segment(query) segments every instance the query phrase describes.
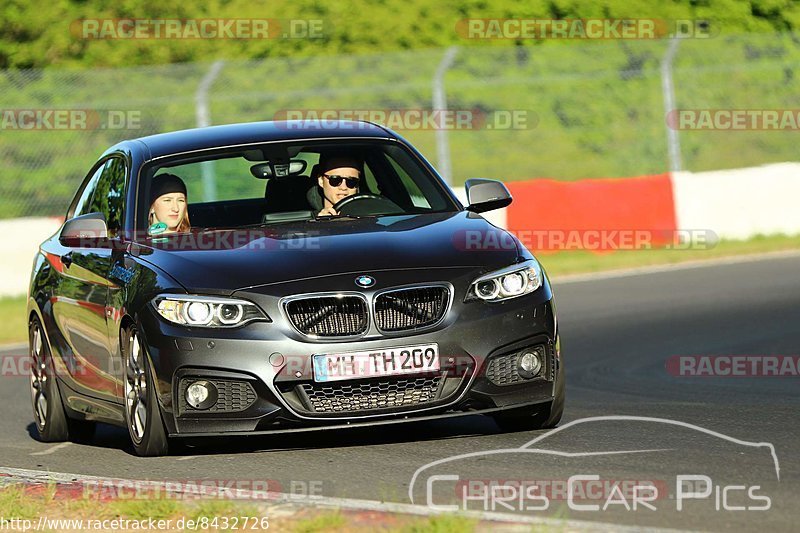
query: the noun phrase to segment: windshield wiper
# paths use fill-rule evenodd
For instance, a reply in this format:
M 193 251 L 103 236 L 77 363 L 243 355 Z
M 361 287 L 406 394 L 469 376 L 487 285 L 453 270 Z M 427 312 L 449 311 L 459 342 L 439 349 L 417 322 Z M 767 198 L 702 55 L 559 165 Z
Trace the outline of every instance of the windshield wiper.
M 330 220 L 344 218 L 360 219 L 367 218 L 374 218 L 374 215 L 353 215 L 347 214 L 329 215 L 317 215 L 311 220 L 317 221 L 326 220 Z

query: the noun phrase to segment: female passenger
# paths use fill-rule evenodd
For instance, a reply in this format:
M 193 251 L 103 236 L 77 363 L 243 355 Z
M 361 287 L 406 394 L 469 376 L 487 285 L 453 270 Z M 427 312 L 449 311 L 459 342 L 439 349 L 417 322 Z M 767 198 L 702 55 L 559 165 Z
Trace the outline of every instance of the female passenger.
M 190 225 L 187 207 L 187 191 L 186 186 L 182 179 L 172 174 L 161 174 L 154 178 L 151 185 L 151 204 L 148 217 L 148 234 L 165 234 L 189 231 Z

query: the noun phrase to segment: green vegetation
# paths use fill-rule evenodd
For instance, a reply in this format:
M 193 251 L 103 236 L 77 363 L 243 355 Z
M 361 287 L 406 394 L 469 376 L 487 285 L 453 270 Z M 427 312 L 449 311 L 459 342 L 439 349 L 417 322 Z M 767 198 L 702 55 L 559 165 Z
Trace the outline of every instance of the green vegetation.
M 21 343 L 27 341 L 26 296 L 18 297 L 6 297 L 0 298 L 0 344 Z M 4 516 L 1 512 L 0 516 Z
M 10 486 L 0 489 L 0 517 L 7 520 L 20 519 L 32 519 L 36 517 L 46 503 L 53 500 L 50 498 L 43 498 L 39 501 L 32 501 L 22 486 Z
M 512 111 L 522 112 L 525 119 L 510 129 L 482 127 L 448 132 L 455 185 L 470 177 L 492 177 L 510 181 L 543 177 L 564 180 L 664 173 L 668 167 L 666 129 L 659 65 L 667 44 L 663 41 L 608 42 L 546 43 L 536 49 L 507 46 L 461 47 L 445 79 L 450 110 L 471 110 L 492 125 Z M 138 118 L 125 129 L 3 131 L 0 137 L 0 157 L 5 165 L 0 181 L 0 218 L 34 215 L 63 216 L 74 191 L 100 153 L 119 140 L 195 126 L 195 92 L 210 64 L 196 64 L 85 71 L 52 70 L 0 75 L 0 90 L 6 108 L 88 109 L 103 116 L 110 110 L 130 112 Z M 289 110 L 402 110 L 431 108 L 431 81 L 443 55 L 443 49 L 351 56 L 280 58 L 226 63 L 209 91 L 210 113 L 215 124 L 271 119 Z M 675 65 L 677 107 L 688 109 L 800 109 L 800 77 L 793 74 L 800 59 L 800 40 L 791 34 L 751 34 L 682 41 Z M 795 131 L 738 131 L 680 131 L 684 167 L 694 171 L 742 167 L 797 159 Z M 436 131 L 410 128 L 402 126 L 397 129 L 436 164 Z M 217 172 L 217 188 L 222 198 L 236 186 L 223 169 Z
M 267 529 L 300 533 L 367 531 L 379 531 L 403 533 L 457 533 L 474 531 L 480 523 L 476 520 L 454 515 L 440 515 L 427 518 L 388 512 L 326 510 L 309 507 L 304 508 L 287 506 L 273 515 L 271 507 L 259 507 L 248 502 L 216 499 L 186 500 L 162 498 L 118 499 L 102 500 L 76 494 L 57 494 L 56 485 L 43 487 L 37 486 L 10 485 L 0 488 L 0 516 L 6 520 L 20 519 L 35 522 L 42 513 L 51 521 L 75 519 L 109 520 L 118 518 L 137 521 L 158 520 L 172 520 L 167 531 L 177 531 L 176 526 L 185 518 L 184 524 L 191 520 L 197 523 L 205 518 L 210 531 L 224 531 L 225 518 L 230 530 L 262 531 Z M 244 528 L 244 516 L 248 521 Z
M 64 1 L 48 4 L 47 9 L 29 0 L 6 0 L 0 19 L 0 68 L 32 68 L 49 66 L 88 67 L 114 67 L 208 60 L 209 58 L 252 59 L 281 56 L 301 56 L 364 53 L 438 47 L 465 43 L 456 28 L 459 21 L 470 18 L 608 18 L 713 19 L 725 33 L 785 31 L 800 29 L 800 5 L 784 0 L 675 0 L 660 2 L 645 0 L 563 0 L 528 2 L 512 0 L 400 0 L 327 2 L 319 0 L 284 0 L 265 2 L 241 0 L 214 1 L 194 4 L 173 0 L 144 0 L 112 3 L 97 1 Z M 83 39 L 75 21 L 86 19 L 117 19 L 122 18 L 174 19 L 207 18 L 291 20 L 321 20 L 320 37 L 304 38 L 169 40 L 141 39 Z M 490 45 L 501 46 L 508 43 L 493 41 Z
M 107 511 L 115 516 L 124 516 L 133 520 L 143 520 L 151 518 L 158 520 L 167 519 L 184 510 L 180 502 L 173 499 L 162 499 L 117 499 L 109 502 Z
M 402 533 L 470 533 L 475 531 L 478 524 L 477 520 L 455 515 L 439 515 L 430 517 L 425 521 L 411 524 L 402 529 Z
M 348 522 L 346 518 L 340 511 L 336 511 L 320 513 L 313 517 L 300 520 L 293 524 L 292 531 L 296 533 L 313 533 L 329 531 L 337 531 L 344 530 Z
M 522 3 L 512 0 L 400 0 L 329 2 L 318 0 L 283 1 L 260 5 L 242 0 L 189 4 L 173 0 L 112 3 L 63 1 L 43 9 L 31 1 L 8 0 L 0 10 L 0 68 L 11 68 L 0 75 L 1 109 L 85 109 L 100 127 L 86 130 L 22 130 L 3 128 L 0 145 L 4 171 L 0 179 L 0 218 L 34 215 L 63 215 L 74 190 L 100 153 L 121 139 L 192 127 L 196 124 L 195 91 L 215 59 L 226 60 L 208 95 L 214 124 L 271 119 L 289 110 L 380 110 L 431 109 L 431 81 L 447 45 L 461 47 L 445 79 L 449 109 L 472 110 L 492 127 L 449 132 L 455 185 L 475 176 L 494 177 L 508 181 L 544 177 L 564 180 L 659 173 L 667 170 L 665 121 L 659 66 L 666 49 L 666 40 L 630 40 L 612 41 L 465 39 L 456 27 L 467 18 L 609 18 L 712 19 L 714 38 L 682 40 L 675 66 L 677 105 L 681 108 L 797 109 L 800 105 L 800 78 L 794 74 L 800 57 L 800 41 L 790 32 L 800 27 L 800 3 L 778 0 L 675 0 L 657 3 L 646 0 L 565 1 Z M 224 39 L 83 39 L 74 31 L 76 19 L 149 18 L 219 18 L 323 21 L 320 38 Z M 796 159 L 794 135 L 773 131 L 687 131 L 681 133 L 683 163 L 690 170 L 731 168 Z M 396 128 L 435 162 L 435 131 L 401 126 Z M 120 130 L 108 126 L 108 111 L 130 112 L 130 119 Z M 498 121 L 512 112 L 524 112 L 525 120 L 509 130 L 498 128 Z M 217 188 L 223 196 L 228 185 L 221 174 Z
M 222 499 L 202 499 L 197 502 L 196 506 L 192 508 L 189 518 L 196 521 L 205 518 L 212 519 L 215 517 L 229 516 L 259 516 L 259 510 L 256 506 L 230 500 Z

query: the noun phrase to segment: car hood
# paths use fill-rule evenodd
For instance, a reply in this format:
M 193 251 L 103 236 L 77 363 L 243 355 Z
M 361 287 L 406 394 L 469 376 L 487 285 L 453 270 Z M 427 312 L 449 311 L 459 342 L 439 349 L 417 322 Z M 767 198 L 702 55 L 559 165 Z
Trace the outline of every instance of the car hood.
M 501 267 L 513 263 L 519 256 L 517 241 L 507 232 L 492 225 L 480 216 L 466 211 L 434 214 L 374 217 L 357 219 L 345 218 L 280 224 L 254 229 L 205 231 L 149 240 L 136 244 L 134 253 L 144 260 L 165 271 L 188 290 L 216 293 L 229 293 L 240 289 L 331 275 L 353 273 L 357 274 L 396 269 L 471 267 Z

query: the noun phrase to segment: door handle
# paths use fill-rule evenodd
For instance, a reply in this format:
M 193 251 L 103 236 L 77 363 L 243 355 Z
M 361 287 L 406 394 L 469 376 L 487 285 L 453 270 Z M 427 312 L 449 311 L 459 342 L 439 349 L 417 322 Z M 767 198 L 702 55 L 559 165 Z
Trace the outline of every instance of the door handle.
M 72 252 L 68 252 L 61 257 L 61 262 L 64 266 L 68 268 L 72 263 Z

